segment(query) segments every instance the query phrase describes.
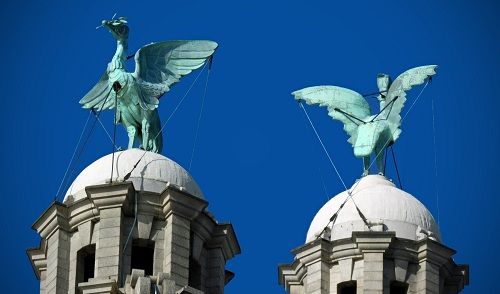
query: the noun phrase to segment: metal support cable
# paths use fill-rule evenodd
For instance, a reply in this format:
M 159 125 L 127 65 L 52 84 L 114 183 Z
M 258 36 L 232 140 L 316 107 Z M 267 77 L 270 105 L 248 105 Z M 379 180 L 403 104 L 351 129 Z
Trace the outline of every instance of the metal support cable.
M 199 72 L 194 81 L 193 81 L 188 89 L 184 95 L 176 106 L 159 131 L 156 135 L 153 140 L 155 140 L 162 132 L 165 127 L 169 121 L 173 116 L 176 112 L 187 96 L 193 87 L 196 83 L 201 74 L 205 68 L 206 66 L 206 62 Z
M 116 148 L 115 149 L 117 123 L 118 107 L 118 97 L 116 92 L 115 97 L 115 112 L 113 124 L 114 124 L 113 136 L 112 149 L 112 157 L 111 166 L 110 185 L 113 181 L 114 165 L 115 154 Z
M 204 108 L 205 101 L 208 85 L 208 83 L 210 75 L 212 62 L 212 56 L 209 61 L 209 67 L 208 67 L 204 90 L 202 98 L 200 110 L 197 122 L 197 126 L 196 128 L 193 146 L 190 160 L 188 168 L 188 171 L 191 171 L 191 168 L 194 156 L 195 150 L 197 143 L 199 130 L 202 116 Z
M 154 141 L 160 135 L 167 124 L 176 112 L 187 96 L 192 88 L 195 84 L 206 66 L 206 62 L 199 72 L 194 81 L 193 81 L 188 89 L 176 106 L 173 111 L 162 126 L 161 128 L 153 139 Z M 147 154 L 148 150 L 144 150 L 144 152 L 142 155 L 134 165 L 130 172 L 125 175 L 124 177 L 124 181 L 128 180 L 132 173 L 146 154 Z
M 409 109 L 401 119 L 401 123 L 405 119 L 413 108 L 413 107 L 419 99 L 429 83 L 429 81 L 428 79 L 424 86 L 419 93 L 414 101 L 411 105 Z M 375 157 L 371 162 L 368 168 L 368 171 L 374 163 L 375 163 L 376 159 L 386 147 L 388 147 L 389 141 L 390 143 L 390 137 L 385 143 L 381 149 L 376 155 Z M 351 192 L 353 192 L 356 187 L 358 186 L 359 182 L 358 182 L 351 188 Z M 392 135 L 399 129 L 397 128 L 396 128 L 393 133 Z
M 401 189 L 403 190 L 403 188 L 401 180 L 399 171 L 396 159 L 393 148 L 393 146 L 391 146 L 391 152 L 393 159 L 393 161 L 397 175 L 399 183 Z
M 133 223 L 128 235 L 122 251 L 122 254 L 125 255 L 125 252 L 128 245 L 133 231 L 135 227 L 136 221 L 137 223 L 138 209 L 138 192 L 135 192 L 135 196 L 134 213 L 134 218 Z M 122 270 L 121 277 L 121 281 L 122 285 L 124 285 L 124 281 L 123 276 L 124 272 Z
M 96 116 L 96 118 L 100 125 L 102 129 L 103 129 L 111 143 L 113 143 L 113 139 L 105 127 L 100 118 Z M 119 149 L 117 145 L 116 147 L 115 143 L 114 146 L 116 149 L 117 150 Z M 97 114 L 93 111 L 91 112 L 95 115 Z
M 432 97 L 431 100 L 432 117 L 433 137 L 434 162 L 435 170 L 435 183 L 436 195 L 437 215 L 437 220 L 438 226 L 440 223 L 440 218 L 439 197 L 439 184 L 438 169 L 437 152 L 436 137 L 435 118 L 434 97 Z
M 300 107 L 301 107 L 305 114 L 315 134 L 323 149 L 329 160 L 337 175 L 345 189 L 345 190 L 349 190 L 348 189 L 339 172 L 333 161 L 324 144 L 309 116 L 306 110 L 301 102 L 299 102 Z
M 68 176 L 63 187 L 66 191 L 69 187 L 68 188 L 69 183 L 67 183 L 67 179 L 69 179 L 73 174 L 76 169 L 76 165 L 78 162 L 81 156 L 90 137 L 93 132 L 96 123 L 98 119 L 109 96 L 109 92 L 108 94 L 101 105 L 101 106 L 98 113 L 97 114 L 85 139 L 82 146 L 79 151 L 75 161 L 75 164 L 68 175 Z M 60 195 L 56 196 L 59 197 L 59 196 Z
M 384 161 L 384 174 L 386 174 L 387 157 L 388 149 L 387 151 L 387 147 L 385 150 Z
M 348 194 L 348 196 L 339 208 L 335 214 L 331 217 L 329 222 L 318 236 L 318 238 L 321 236 L 329 225 L 334 223 L 340 211 L 348 200 L 351 199 L 358 213 L 365 224 L 370 228 L 366 218 L 362 213 L 357 205 L 352 198 L 352 194 L 348 189 L 332 159 L 324 144 L 307 112 L 302 103 L 298 102 L 304 112 L 315 134 L 323 149 L 329 160 L 337 175 L 345 189 Z
M 318 172 L 322 185 L 325 195 L 325 196 L 327 199 L 328 202 L 330 199 L 329 195 L 328 194 L 324 179 L 320 168 L 318 168 Z
M 69 163 L 64 174 L 57 191 L 55 195 L 55 199 L 57 200 L 63 184 L 64 183 L 69 170 L 74 158 L 80 144 L 82 138 L 84 134 L 92 112 L 89 112 L 89 114 L 83 128 L 76 145 L 72 155 Z
M 360 216 L 365 223 L 370 229 L 370 227 L 366 219 L 359 209 L 356 204 L 352 198 L 354 190 L 359 185 L 360 181 L 358 181 L 350 190 L 346 189 L 348 196 L 340 206 L 337 211 L 333 214 L 328 223 L 323 229 L 318 236 L 318 238 L 325 232 L 328 227 L 332 224 L 332 228 L 339 213 L 342 209 L 347 201 L 351 198 L 353 201 L 353 203 L 356 207 Z M 401 122 L 405 119 L 421 96 L 430 81 L 428 79 L 427 81 L 415 100 L 410 107 L 406 114 L 402 117 Z M 389 138 L 383 147 L 376 155 L 374 160 L 369 164 L 368 171 L 374 163 L 376 159 L 380 154 L 384 150 L 385 150 L 389 142 Z M 301 103 L 301 105 L 307 116 L 307 113 Z M 307 117 L 312 125 L 311 121 L 308 115 Z M 322 144 L 323 148 L 325 146 Z

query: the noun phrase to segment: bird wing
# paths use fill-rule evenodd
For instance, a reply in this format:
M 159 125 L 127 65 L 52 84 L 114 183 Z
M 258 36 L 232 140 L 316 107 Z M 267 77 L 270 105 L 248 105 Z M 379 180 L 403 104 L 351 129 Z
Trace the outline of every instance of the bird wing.
M 386 105 L 392 101 L 392 105 L 387 106 L 386 109 L 378 116 L 382 119 L 386 118 L 390 125 L 393 138 L 395 142 L 401 133 L 400 125 L 401 127 L 401 112 L 406 100 L 406 92 L 415 86 L 423 84 L 425 81 L 436 73 L 437 65 L 427 65 L 425 66 L 415 67 L 404 72 L 396 78 L 389 88 L 385 99 L 386 101 Z
M 216 42 L 204 40 L 196 40 L 192 41 L 168 41 L 150 44 L 143 47 L 135 54 L 136 67 L 133 75 L 140 87 L 142 94 L 140 103 L 143 108 L 146 107 L 150 109 L 156 108 L 159 102 L 158 99 L 165 93 L 169 91 L 171 85 L 179 81 L 181 77 L 188 74 L 202 66 L 205 62 L 215 51 L 218 46 Z
M 318 104 L 327 107 L 329 116 L 340 121 L 344 124 L 344 130 L 351 136 L 347 141 L 353 145 L 356 143 L 358 125 L 367 120 L 370 115 L 370 109 L 369 105 L 362 95 L 349 89 L 335 86 L 317 86 L 305 88 L 294 92 L 291 94 L 294 95 L 296 100 L 303 101 L 310 105 L 313 104 Z
M 101 111 L 102 110 L 111 109 L 115 107 L 115 100 L 113 95 L 115 95 L 108 83 L 108 75 L 106 70 L 97 83 L 79 102 L 83 108 L 89 109 L 89 108 Z

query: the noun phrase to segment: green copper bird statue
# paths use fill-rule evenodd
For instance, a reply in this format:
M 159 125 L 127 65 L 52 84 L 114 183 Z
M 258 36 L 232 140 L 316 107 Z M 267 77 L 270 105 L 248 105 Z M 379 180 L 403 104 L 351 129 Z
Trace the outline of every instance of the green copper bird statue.
M 345 88 L 334 86 L 317 86 L 305 88 L 292 93 L 297 101 L 305 101 L 308 105 L 315 104 L 327 107 L 329 116 L 344 123 L 344 129 L 350 137 L 347 141 L 354 147 L 354 155 L 359 158 L 363 158 L 363 177 L 369 173 L 371 153 L 375 154 L 379 174 L 383 174 L 384 168 L 384 151 L 398 139 L 401 132 L 401 111 L 406 100 L 406 92 L 416 85 L 422 84 L 436 73 L 437 65 L 428 65 L 409 69 L 396 78 L 393 83 L 387 74 L 378 74 L 377 79 L 379 94 L 380 110 L 378 114 L 372 115 L 369 105 L 363 96 L 356 92 Z
M 199 68 L 212 56 L 218 46 L 216 42 L 203 40 L 183 41 L 167 41 L 149 44 L 139 49 L 135 55 L 135 71 L 131 73 L 126 71 L 125 64 L 127 56 L 129 28 L 124 17 L 116 19 L 102 21 L 102 26 L 108 29 L 117 42 L 117 49 L 105 72 L 97 83 L 80 101 L 83 108 L 100 111 L 117 107 L 116 112 L 115 123 L 122 123 L 128 133 L 128 149 L 133 148 L 135 140 L 139 142 L 142 149 L 154 152 L 160 153 L 163 145 L 160 120 L 157 109 L 160 97 L 170 90 L 171 86 L 180 80 L 182 76 L 186 75 Z

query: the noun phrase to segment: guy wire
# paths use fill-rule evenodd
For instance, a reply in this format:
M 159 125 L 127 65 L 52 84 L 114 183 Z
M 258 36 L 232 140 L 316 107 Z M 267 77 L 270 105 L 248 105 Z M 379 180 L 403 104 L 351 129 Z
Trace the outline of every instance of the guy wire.
M 62 186 L 65 181 L 67 174 L 73 161 L 75 155 L 77 151 L 82 138 L 85 131 L 90 118 L 92 112 L 89 112 L 89 114 L 83 128 L 78 140 L 71 158 L 69 163 L 67 167 L 63 177 L 59 186 L 55 196 L 55 199 L 58 199 L 59 194 L 61 190 Z
M 118 109 L 118 95 L 119 94 L 115 93 L 115 114 L 113 123 L 114 125 L 113 137 L 112 150 L 112 159 L 111 166 L 110 185 L 113 181 L 114 163 L 114 162 L 116 147 L 115 149 L 116 138 L 116 134 Z
M 83 143 L 82 147 L 78 153 L 78 154 L 75 161 L 77 164 L 79 160 L 88 141 L 92 133 L 98 118 L 100 115 L 106 103 L 109 96 L 109 92 L 108 94 L 101 105 L 101 106 L 97 115 L 92 124 L 88 134 L 87 135 Z M 73 174 L 77 166 L 73 166 L 73 167 L 68 175 L 68 179 Z M 68 180 L 63 178 L 63 182 L 64 183 L 61 187 L 67 189 L 70 187 L 65 187 L 68 185 L 64 184 Z M 72 165 L 72 160 L 69 165 L 68 168 Z M 58 199 L 59 195 L 56 195 L 56 199 Z
M 162 126 L 161 128 L 153 139 L 154 141 L 161 134 L 164 128 L 176 112 L 177 110 L 183 102 L 194 85 L 197 81 L 206 66 L 207 62 L 206 61 L 204 65 L 184 95 L 181 99 L 176 106 L 173 111 Z M 144 152 L 130 171 L 130 172 L 125 175 L 124 177 L 124 181 L 128 180 L 128 179 L 131 175 L 131 174 L 135 169 L 139 163 L 147 153 L 149 151 L 145 150 L 144 151 Z
M 211 56 L 208 62 L 209 62 L 209 66 L 207 71 L 207 75 L 205 83 L 204 92 L 202 98 L 199 116 L 198 115 L 197 125 L 196 129 L 195 134 L 191 156 L 188 168 L 188 171 L 191 171 L 191 168 L 194 156 L 195 150 L 197 143 L 199 130 L 202 116 L 204 107 L 205 101 L 208 85 L 208 83 L 210 75 L 213 56 Z
M 302 102 L 299 101 L 299 104 L 302 109 L 304 112 L 313 130 L 323 149 L 329 160 L 337 175 L 345 189 L 345 190 L 349 190 L 348 189 L 339 172 L 328 152 L 324 144 L 312 122 L 307 112 L 302 103 Z
M 321 236 L 330 225 L 331 224 L 333 225 L 340 211 L 348 200 L 353 197 L 353 192 L 360 182 L 360 180 L 354 184 L 350 191 L 346 188 L 348 195 L 338 209 L 332 216 L 327 224 L 319 234 L 317 238 L 320 238 Z M 421 95 L 429 83 L 429 78 L 420 92 L 417 97 L 403 117 L 402 116 L 401 123 L 405 119 L 412 109 L 415 104 L 419 99 Z M 371 162 L 367 170 L 369 170 L 374 163 L 376 159 L 382 151 L 386 149 L 388 142 L 389 144 L 389 138 L 385 143 L 383 148 L 377 153 L 375 157 Z M 361 213 L 355 202 L 353 202 L 361 216 L 362 220 L 367 224 L 367 220 Z M 300 104 L 305 113 L 307 114 L 301 102 Z M 312 125 L 311 121 L 308 116 L 307 116 L 309 121 Z M 396 129 L 394 132 L 398 131 Z M 324 149 L 324 145 L 322 144 L 322 145 Z
M 415 100 L 411 105 L 409 109 L 401 119 L 401 123 L 405 119 L 421 96 L 421 95 L 426 88 L 429 83 L 429 79 L 427 79 L 426 83 L 417 96 Z M 376 155 L 375 157 L 371 162 L 368 168 L 368 170 L 369 170 L 376 160 L 376 159 L 381 153 L 388 145 L 390 141 L 390 137 L 385 143 L 381 149 Z M 360 181 L 359 181 L 355 183 L 355 184 L 351 189 L 351 194 L 354 190 L 358 185 Z M 394 135 L 394 133 L 400 128 L 396 128 L 393 133 L 392 135 Z
M 92 112 L 96 118 L 100 125 L 102 129 L 103 129 L 111 143 L 113 143 L 113 139 L 109 133 L 100 119 L 100 118 L 96 116 L 97 114 L 96 112 L 92 110 Z M 116 150 L 120 149 L 116 146 L 116 143 L 114 146 L 116 149 Z
M 439 197 L 439 183 L 438 172 L 437 151 L 436 137 L 435 118 L 434 97 L 431 98 L 432 117 L 433 137 L 434 160 L 435 170 L 435 184 L 436 194 L 437 214 L 437 218 L 438 226 L 440 223 L 440 218 Z

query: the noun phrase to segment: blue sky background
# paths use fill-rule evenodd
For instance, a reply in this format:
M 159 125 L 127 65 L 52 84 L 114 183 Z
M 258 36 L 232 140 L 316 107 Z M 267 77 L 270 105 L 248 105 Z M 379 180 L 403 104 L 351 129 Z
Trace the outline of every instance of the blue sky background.
M 227 288 L 227 293 L 285 293 L 277 282 L 277 264 L 292 262 L 290 250 L 304 243 L 310 221 L 327 199 L 343 190 L 301 110 L 289 93 L 303 87 L 323 84 L 340 85 L 364 93 L 376 91 L 376 73 L 383 72 L 396 76 L 410 67 L 428 64 L 439 64 L 438 73 L 403 124 L 403 133 L 395 146 L 402 181 L 406 191 L 416 196 L 437 217 L 436 185 L 439 189 L 439 220 L 445 244 L 457 250 L 456 263 L 470 263 L 470 284 L 464 293 L 493 293 L 497 283 L 499 235 L 497 231 L 499 200 L 497 189 L 499 130 L 500 6 L 493 1 L 157 1 L 4 1 L 0 11 L 1 55 L 2 146 L 0 154 L 2 187 L 0 223 L 3 287 L 5 293 L 23 292 L 37 293 L 38 284 L 25 253 L 26 248 L 37 246 L 40 239 L 30 226 L 53 200 L 88 114 L 77 102 L 96 82 L 114 53 L 116 43 L 106 30 L 94 28 L 115 13 L 128 17 L 130 28 L 129 48 L 131 53 L 148 42 L 175 39 L 211 39 L 220 43 L 210 78 L 196 150 L 191 171 L 210 203 L 209 208 L 220 221 L 232 221 L 243 252 L 227 265 L 237 275 Z M 166 127 L 164 154 L 187 168 L 190 159 L 205 77 L 205 73 Z M 341 124 L 328 118 L 325 108 L 307 107 L 308 111 L 348 186 L 352 185 L 361 173 L 361 160 L 354 158 Z M 102 129 L 97 126 L 70 180 L 87 165 L 111 151 L 111 145 Z M 159 111 L 162 118 L 168 117 L 193 80 L 194 75 L 186 78 L 162 99 Z M 431 100 L 435 101 L 436 144 L 439 175 L 435 177 Z M 112 115 L 111 111 L 102 116 L 108 130 L 112 131 Z M 125 131 L 118 127 L 118 144 L 126 146 Z M 388 176 L 397 179 L 393 167 L 389 163 Z M 409 94 L 410 102 L 418 95 L 418 88 Z

